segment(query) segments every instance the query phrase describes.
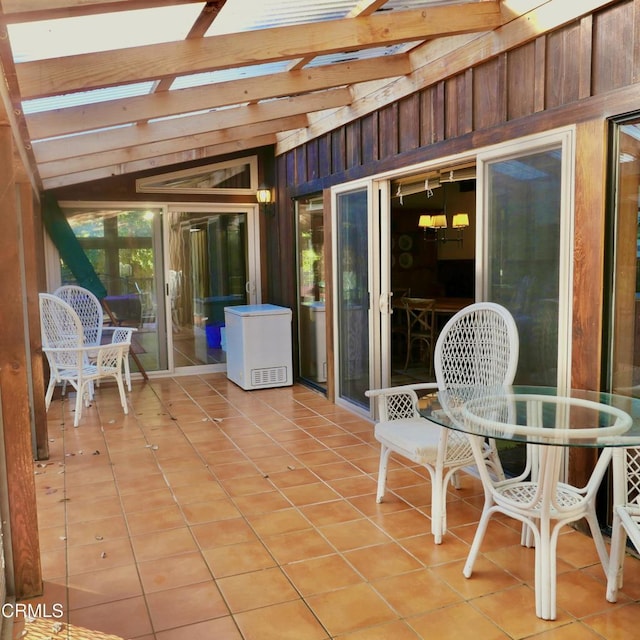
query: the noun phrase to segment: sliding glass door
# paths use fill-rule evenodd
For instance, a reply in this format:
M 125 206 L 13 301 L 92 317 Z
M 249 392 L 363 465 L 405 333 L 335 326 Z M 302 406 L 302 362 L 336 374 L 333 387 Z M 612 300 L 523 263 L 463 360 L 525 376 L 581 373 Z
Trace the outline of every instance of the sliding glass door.
M 500 303 L 511 311 L 518 327 L 520 339 L 520 352 L 517 382 L 524 384 L 551 385 L 565 385 L 569 383 L 572 252 L 572 210 L 571 206 L 573 153 L 571 132 L 563 132 L 507 146 L 479 156 L 478 163 L 482 184 L 483 233 L 481 241 L 483 246 L 482 287 L 484 299 Z
M 167 235 L 167 284 L 172 364 L 174 369 L 212 365 L 214 370 L 224 370 L 226 361 L 225 318 L 224 307 L 257 303 L 257 287 L 256 234 L 253 212 L 246 209 L 214 211 L 192 207 L 170 207 L 168 212 Z

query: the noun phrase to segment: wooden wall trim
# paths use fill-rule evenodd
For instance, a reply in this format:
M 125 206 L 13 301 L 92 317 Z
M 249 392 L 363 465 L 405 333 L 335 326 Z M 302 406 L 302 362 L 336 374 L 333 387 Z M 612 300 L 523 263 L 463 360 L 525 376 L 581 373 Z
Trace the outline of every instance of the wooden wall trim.
M 29 405 L 29 374 L 27 355 L 29 349 L 28 318 L 22 249 L 19 199 L 17 191 L 12 132 L 8 123 L 0 126 L 0 209 L 3 215 L 3 228 L 0 237 L 0 254 L 3 264 L 0 274 L 3 303 L 0 308 L 0 388 L 2 395 L 2 416 L 4 449 L 6 453 L 6 475 L 9 511 L 7 522 L 9 526 L 15 595 L 17 599 L 42 594 L 42 580 L 40 562 L 36 499 L 31 436 L 31 417 Z

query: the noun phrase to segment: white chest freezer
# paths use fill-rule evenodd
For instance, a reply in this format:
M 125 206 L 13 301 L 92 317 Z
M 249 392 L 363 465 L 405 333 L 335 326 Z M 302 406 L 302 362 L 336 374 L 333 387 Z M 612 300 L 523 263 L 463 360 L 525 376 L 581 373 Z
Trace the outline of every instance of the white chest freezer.
M 248 390 L 293 385 L 291 332 L 292 316 L 291 309 L 269 304 L 243 305 L 225 307 L 225 329 L 227 353 L 227 377 L 244 389 Z

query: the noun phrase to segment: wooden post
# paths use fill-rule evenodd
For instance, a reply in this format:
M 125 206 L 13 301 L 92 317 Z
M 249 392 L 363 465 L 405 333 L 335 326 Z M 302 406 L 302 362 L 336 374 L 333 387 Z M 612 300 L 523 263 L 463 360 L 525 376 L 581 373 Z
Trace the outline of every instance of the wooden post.
M 40 562 L 36 499 L 31 432 L 31 414 L 29 404 L 29 374 L 27 356 L 29 348 L 29 317 L 26 292 L 24 252 L 22 250 L 21 223 L 11 127 L 5 121 L 0 126 L 0 210 L 2 214 L 2 232 L 0 236 L 0 294 L 2 301 L 0 308 L 0 380 L 2 431 L 5 457 L 3 467 L 5 471 L 9 514 L 2 514 L 8 526 L 4 533 L 10 538 L 9 572 L 13 575 L 13 590 L 16 598 L 31 597 L 42 593 L 42 579 Z

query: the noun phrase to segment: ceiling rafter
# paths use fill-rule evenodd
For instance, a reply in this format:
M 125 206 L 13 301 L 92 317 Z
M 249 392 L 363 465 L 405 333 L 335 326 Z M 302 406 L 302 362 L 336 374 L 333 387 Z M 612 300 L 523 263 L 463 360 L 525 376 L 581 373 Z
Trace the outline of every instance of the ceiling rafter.
M 498 1 L 488 0 L 481 2 L 441 6 L 418 10 L 399 11 L 388 14 L 327 21 L 320 30 L 315 23 L 286 26 L 166 43 L 20 63 L 15 66 L 23 99 L 28 99 L 181 75 L 257 64 L 393 44 L 462 33 L 494 30 L 504 22 Z
M 31 137 L 35 140 L 145 120 L 269 99 L 296 95 L 353 84 L 370 80 L 396 77 L 410 73 L 411 67 L 408 55 L 400 54 L 386 58 L 384 65 L 378 60 L 368 59 L 317 67 L 285 73 L 271 74 L 248 79 L 234 80 L 208 85 L 109 101 L 28 115 L 26 121 Z
M 68 138 L 36 142 L 33 147 L 38 162 L 46 162 L 114 150 L 213 131 L 219 131 L 229 127 L 247 126 L 254 123 L 280 119 L 284 117 L 343 106 L 351 101 L 351 92 L 345 88 L 337 88 L 311 94 L 281 99 L 234 109 L 224 109 L 204 114 L 180 118 L 174 118 L 141 125 L 135 125 L 96 132 Z

